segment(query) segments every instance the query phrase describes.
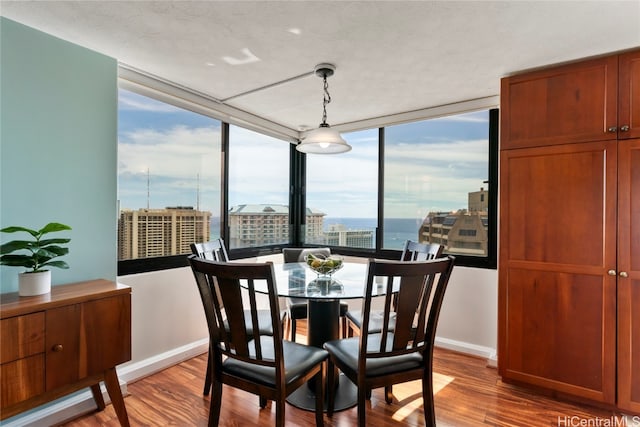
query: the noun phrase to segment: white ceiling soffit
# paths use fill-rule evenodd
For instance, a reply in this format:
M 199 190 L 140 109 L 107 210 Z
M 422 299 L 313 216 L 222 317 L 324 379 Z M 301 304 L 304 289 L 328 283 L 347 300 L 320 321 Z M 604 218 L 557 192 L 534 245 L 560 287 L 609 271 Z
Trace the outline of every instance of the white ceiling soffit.
M 314 66 L 325 61 L 336 65 L 336 73 L 327 80 L 332 101 L 327 107 L 327 122 L 341 131 L 352 130 L 497 105 L 501 77 L 523 70 L 640 46 L 640 1 L 207 1 L 2 1 L 0 13 L 8 18 L 117 59 L 121 64 L 204 96 L 219 113 L 289 139 L 304 130 L 317 127 L 322 118 L 322 80 L 313 74 Z

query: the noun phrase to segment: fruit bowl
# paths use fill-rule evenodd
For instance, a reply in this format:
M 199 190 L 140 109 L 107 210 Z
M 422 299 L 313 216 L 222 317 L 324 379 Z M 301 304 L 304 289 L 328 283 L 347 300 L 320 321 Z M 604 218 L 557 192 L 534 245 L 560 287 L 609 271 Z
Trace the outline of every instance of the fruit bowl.
M 306 260 L 306 264 L 308 267 L 319 275 L 328 276 L 343 267 L 343 259 L 334 255 L 328 257 L 324 257 L 311 254 L 308 254 Z

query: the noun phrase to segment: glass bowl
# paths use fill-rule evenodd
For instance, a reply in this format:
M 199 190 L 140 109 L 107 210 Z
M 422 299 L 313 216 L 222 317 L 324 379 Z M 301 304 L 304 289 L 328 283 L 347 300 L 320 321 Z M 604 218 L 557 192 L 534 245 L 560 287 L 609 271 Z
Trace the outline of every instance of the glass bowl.
M 322 276 L 328 276 L 332 274 L 336 271 L 342 268 L 343 264 L 343 258 L 333 255 L 326 257 L 319 256 L 311 254 L 308 254 L 305 261 L 307 266 L 313 271 Z

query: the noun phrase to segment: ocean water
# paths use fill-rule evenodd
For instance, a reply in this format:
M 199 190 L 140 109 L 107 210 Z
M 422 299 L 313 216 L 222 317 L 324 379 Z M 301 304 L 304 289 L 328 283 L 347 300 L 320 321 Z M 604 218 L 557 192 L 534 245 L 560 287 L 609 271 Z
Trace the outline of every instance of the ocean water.
M 422 221 L 414 218 L 388 218 L 384 220 L 384 228 L 383 245 L 384 249 L 402 249 L 403 245 L 406 240 L 418 240 L 418 231 Z M 376 218 L 346 218 L 324 217 L 324 224 L 325 230 L 328 230 L 329 225 L 340 224 L 344 225 L 346 229 L 357 230 L 376 230 L 377 222 Z

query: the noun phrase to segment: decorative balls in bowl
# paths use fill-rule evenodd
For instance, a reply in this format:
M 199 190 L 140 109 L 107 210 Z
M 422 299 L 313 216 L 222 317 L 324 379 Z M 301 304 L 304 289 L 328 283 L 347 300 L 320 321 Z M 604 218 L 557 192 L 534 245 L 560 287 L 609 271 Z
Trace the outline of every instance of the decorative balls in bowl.
M 306 263 L 309 268 L 315 272 L 320 275 L 330 275 L 341 268 L 342 268 L 343 264 L 343 259 L 337 256 L 333 255 L 326 257 L 319 256 L 311 254 L 308 254 L 306 258 Z

